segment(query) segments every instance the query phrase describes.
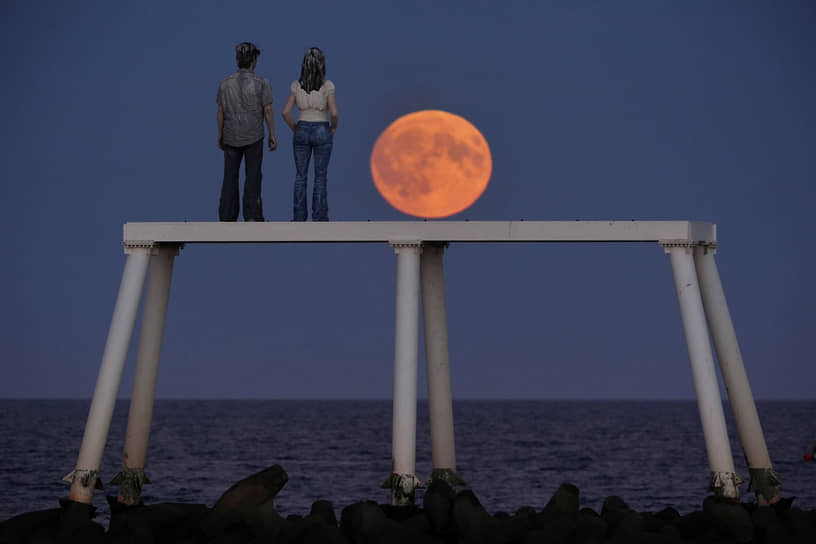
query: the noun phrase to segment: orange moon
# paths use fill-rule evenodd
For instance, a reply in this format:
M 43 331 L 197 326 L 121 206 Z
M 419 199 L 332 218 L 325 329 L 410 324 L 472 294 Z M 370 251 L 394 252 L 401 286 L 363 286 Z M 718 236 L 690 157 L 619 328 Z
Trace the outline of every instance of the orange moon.
M 469 122 L 461 116 L 438 110 L 424 110 L 402 116 L 388 126 L 378 138 L 373 148 L 370 161 L 372 175 L 376 187 L 384 199 L 395 208 L 407 214 L 424 218 L 442 218 L 461 212 L 473 204 L 485 190 L 491 176 L 492 158 L 486 138 Z

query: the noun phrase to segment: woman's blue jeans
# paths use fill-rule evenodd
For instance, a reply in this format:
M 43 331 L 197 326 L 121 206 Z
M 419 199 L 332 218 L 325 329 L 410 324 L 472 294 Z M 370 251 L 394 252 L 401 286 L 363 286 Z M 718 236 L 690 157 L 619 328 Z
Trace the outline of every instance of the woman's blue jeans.
M 294 187 L 294 198 L 293 221 L 306 221 L 308 216 L 307 195 L 307 176 L 310 159 L 314 154 L 314 180 L 312 200 L 312 221 L 328 221 L 327 186 L 327 170 L 333 144 L 333 137 L 328 122 L 311 122 L 299 121 L 296 126 L 293 138 L 293 147 L 296 172 Z

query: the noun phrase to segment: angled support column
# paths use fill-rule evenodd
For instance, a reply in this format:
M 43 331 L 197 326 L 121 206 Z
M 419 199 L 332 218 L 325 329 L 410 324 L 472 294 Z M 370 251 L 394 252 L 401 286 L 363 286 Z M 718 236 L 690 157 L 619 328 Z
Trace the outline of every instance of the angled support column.
M 142 318 L 141 335 L 139 345 L 122 462 L 122 469 L 110 483 L 118 486 L 117 500 L 121 503 L 135 505 L 141 503 L 141 490 L 144 483 L 151 483 L 144 471 L 154 401 L 159 360 L 164 332 L 174 258 L 179 252 L 179 245 L 154 248 L 150 261 L 150 270 Z
M 125 247 L 127 258 L 92 401 L 89 412 L 75 470 L 65 476 L 64 480 L 72 483 L 68 500 L 92 504 L 93 492 L 95 488 L 103 489 L 99 477 L 99 470 L 131 337 L 138 310 L 139 302 L 149 262 L 151 247 Z
M 392 472 L 382 486 L 391 489 L 392 505 L 412 505 L 414 501 L 414 490 L 422 485 L 415 475 L 417 386 L 418 364 L 419 292 L 420 284 L 420 255 L 422 251 L 422 242 L 418 241 L 391 242 L 397 256 L 396 291 L 394 380 L 392 442 Z
M 740 439 L 749 468 L 750 478 L 749 491 L 755 492 L 759 504 L 771 504 L 779 501 L 779 476 L 773 469 L 744 365 L 735 331 L 730 315 L 714 256 L 717 248 L 713 247 L 696 246 L 694 250 L 694 259 L 704 307 L 731 407 L 737 426 Z
M 444 480 L 452 487 L 466 484 L 456 471 L 456 464 L 448 342 L 444 284 L 443 255 L 447 244 L 425 244 L 421 257 L 421 277 L 424 332 L 432 454 L 432 470 L 431 481 L 438 479 Z
M 692 244 L 685 241 L 673 242 L 667 241 L 660 243 L 669 255 L 685 334 L 698 406 L 701 418 L 708 459 L 712 475 L 709 490 L 718 495 L 735 499 L 739 498 L 738 485 L 743 481 L 735 472 L 732 454 L 728 437 L 720 394 L 694 261 Z

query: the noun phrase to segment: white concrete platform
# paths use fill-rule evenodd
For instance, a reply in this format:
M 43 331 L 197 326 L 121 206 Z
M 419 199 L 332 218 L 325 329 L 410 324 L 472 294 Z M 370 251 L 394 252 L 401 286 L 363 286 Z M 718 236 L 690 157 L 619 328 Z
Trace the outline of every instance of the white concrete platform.
M 140 222 L 124 224 L 124 248 L 128 256 L 75 469 L 65 479 L 71 482 L 70 500 L 91 504 L 99 469 L 146 277 L 150 269 L 122 468 L 113 483 L 118 486 L 117 500 L 126 504 L 139 504 L 142 485 L 149 482 L 144 471 L 160 353 L 174 260 L 182 245 L 222 243 L 342 243 L 375 242 L 391 244 L 396 257 L 395 350 L 391 473 L 386 480 L 393 505 L 413 504 L 415 488 L 422 484 L 415 474 L 417 379 L 420 297 L 424 321 L 433 468 L 432 479 L 442 479 L 455 486 L 464 483 L 456 469 L 443 271 L 444 245 L 432 242 L 533 242 L 613 242 L 658 242 L 669 255 L 688 350 L 711 474 L 709 491 L 738 501 L 741 479 L 735 469 L 709 337 L 713 340 L 751 476 L 751 487 L 760 505 L 779 501 L 779 477 L 772 467 L 715 262 L 716 225 L 702 221 L 627 221 L 500 221 L 294 222 L 231 223 L 213 222 Z
M 124 224 L 124 242 L 126 246 L 159 243 L 275 243 L 298 242 L 384 242 L 407 241 L 446 242 L 642 242 L 685 241 L 695 244 L 709 245 L 716 243 L 716 224 L 691 221 L 447 221 L 341 222 L 238 222 L 234 223 L 214 222 L 134 222 Z

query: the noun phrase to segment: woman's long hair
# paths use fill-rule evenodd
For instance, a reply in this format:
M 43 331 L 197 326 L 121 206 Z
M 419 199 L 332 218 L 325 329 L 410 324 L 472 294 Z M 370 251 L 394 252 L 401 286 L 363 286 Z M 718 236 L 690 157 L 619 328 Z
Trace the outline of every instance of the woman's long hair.
M 304 56 L 302 63 L 300 79 L 299 80 L 301 88 L 308 93 L 315 90 L 319 90 L 325 82 L 325 74 L 326 70 L 325 63 L 325 56 L 319 48 L 313 47 L 308 50 Z

